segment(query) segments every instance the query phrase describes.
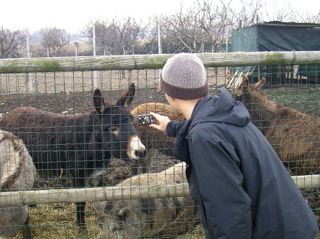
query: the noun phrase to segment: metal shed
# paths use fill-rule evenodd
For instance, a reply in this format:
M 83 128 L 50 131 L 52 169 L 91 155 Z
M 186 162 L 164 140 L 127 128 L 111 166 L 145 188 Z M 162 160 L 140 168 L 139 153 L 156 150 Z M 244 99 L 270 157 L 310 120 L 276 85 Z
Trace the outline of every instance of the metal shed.
M 231 51 L 235 52 L 238 51 L 252 52 L 263 51 L 320 51 L 320 24 L 284 22 L 278 22 L 274 21 L 272 22 L 260 23 L 244 28 L 239 29 L 232 32 L 231 47 Z M 293 78 L 313 80 L 313 81 L 320 78 L 320 65 L 318 64 L 293 66 L 285 69 L 281 69 L 277 66 L 271 67 L 261 67 L 259 72 L 262 76 L 266 76 L 274 80 L 281 80 L 289 78 Z M 238 72 L 246 72 L 255 73 L 257 69 L 250 68 L 237 68 Z

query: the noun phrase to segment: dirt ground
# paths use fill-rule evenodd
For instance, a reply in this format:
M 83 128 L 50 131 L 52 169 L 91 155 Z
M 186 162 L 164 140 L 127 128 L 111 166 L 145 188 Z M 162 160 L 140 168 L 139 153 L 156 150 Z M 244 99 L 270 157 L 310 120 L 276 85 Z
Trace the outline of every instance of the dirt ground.
M 86 112 L 94 110 L 93 103 L 93 96 L 91 92 L 83 92 L 79 93 L 73 93 L 65 94 L 67 93 L 44 94 L 29 94 L 25 95 L 17 94 L 10 95 L 0 96 L 0 112 L 5 113 L 17 107 L 26 106 L 31 106 L 40 109 L 57 113 L 62 113 L 64 112 L 69 114 Z M 165 101 L 163 94 L 157 93 L 155 89 L 151 89 L 145 90 L 138 89 L 136 92 L 133 103 L 130 107 L 133 107 L 137 104 L 142 103 L 146 101 Z M 116 99 L 126 91 L 123 90 L 116 90 L 112 91 L 102 91 L 102 94 L 109 103 L 115 103 Z
M 4 75 L 0 75 L 0 113 L 5 113 L 14 108 L 21 106 L 32 106 L 41 109 L 53 112 L 60 113 L 64 112 L 69 114 L 86 112 L 93 109 L 92 93 L 95 88 L 100 88 L 106 100 L 110 103 L 114 103 L 117 98 L 125 92 L 130 82 L 135 83 L 136 88 L 136 92 L 132 106 L 140 103 L 152 101 L 161 102 L 165 101 L 164 95 L 156 91 L 159 79 L 159 74 L 157 70 L 140 70 L 142 71 L 104 72 L 97 72 L 96 77 L 93 78 L 92 72 L 78 72 L 73 74 L 69 73 L 46 73 L 30 74 L 27 78 L 26 74 Z M 212 89 L 225 84 L 224 68 L 214 69 L 208 69 L 208 77 L 209 85 Z M 28 82 L 32 82 L 32 88 Z M 26 89 L 30 87 L 30 91 Z

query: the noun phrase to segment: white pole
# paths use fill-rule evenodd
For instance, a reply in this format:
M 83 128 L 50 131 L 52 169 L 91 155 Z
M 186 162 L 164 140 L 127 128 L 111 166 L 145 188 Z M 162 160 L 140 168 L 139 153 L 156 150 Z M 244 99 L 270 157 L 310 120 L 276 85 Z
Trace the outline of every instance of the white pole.
M 158 54 L 162 54 L 162 50 L 161 37 L 160 21 L 159 19 L 157 23 L 158 33 Z
M 226 40 L 225 45 L 226 43 L 226 48 L 225 48 L 227 53 L 228 51 L 229 53 L 229 26 L 226 26 Z
M 75 57 L 79 56 L 78 55 L 78 42 L 74 42 L 75 48 Z
M 30 58 L 31 57 L 30 52 L 29 34 L 29 32 L 27 28 L 25 32 L 26 36 L 26 44 L 27 58 Z M 33 84 L 32 79 L 29 78 L 29 73 L 26 73 L 26 78 L 27 88 L 27 92 L 32 92 L 33 90 Z
M 96 37 L 95 28 L 95 24 L 94 22 L 93 29 L 93 33 L 92 31 L 93 37 L 93 56 L 96 56 Z M 97 76 L 96 71 L 93 71 L 93 88 L 96 89 L 97 87 Z
M 27 54 L 27 58 L 30 58 L 30 49 L 29 36 L 29 32 L 27 28 L 26 31 L 26 46 Z
M 227 24 L 226 29 L 226 34 L 225 38 L 226 38 L 225 44 L 226 44 L 225 48 L 226 52 L 229 52 L 229 27 Z M 227 76 L 229 70 L 228 66 L 227 68 L 226 66 L 226 72 L 225 72 Z
M 96 56 L 96 40 L 95 27 L 95 23 L 93 26 L 93 33 L 92 31 L 93 37 L 93 41 L 92 39 L 93 43 L 93 56 Z

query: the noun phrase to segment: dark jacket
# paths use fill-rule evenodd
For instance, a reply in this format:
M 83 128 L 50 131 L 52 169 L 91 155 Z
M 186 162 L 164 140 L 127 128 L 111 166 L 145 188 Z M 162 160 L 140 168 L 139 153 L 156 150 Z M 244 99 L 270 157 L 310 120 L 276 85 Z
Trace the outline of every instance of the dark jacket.
M 199 101 L 195 107 L 190 120 L 183 122 L 170 122 L 167 127 L 167 134 L 176 138 L 174 149 L 176 156 L 187 163 L 187 175 L 191 196 L 199 205 L 202 217 L 201 221 L 206 231 L 207 238 L 232 239 L 313 239 L 318 229 L 317 221 L 312 211 L 296 186 L 274 150 L 268 141 L 250 120 L 249 113 L 242 103 L 235 101 L 225 88 L 221 88 L 218 95 L 212 97 L 208 96 Z

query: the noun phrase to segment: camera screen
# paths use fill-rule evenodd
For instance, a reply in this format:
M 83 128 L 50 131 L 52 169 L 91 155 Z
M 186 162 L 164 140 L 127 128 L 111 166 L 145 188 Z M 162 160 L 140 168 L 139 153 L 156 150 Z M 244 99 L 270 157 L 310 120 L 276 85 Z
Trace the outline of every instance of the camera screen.
M 152 115 L 139 115 L 138 118 L 138 124 L 141 125 L 149 125 L 155 123 L 155 120 L 154 120 Z
M 148 124 L 152 123 L 151 122 L 151 120 L 149 116 L 145 116 L 145 122 Z

